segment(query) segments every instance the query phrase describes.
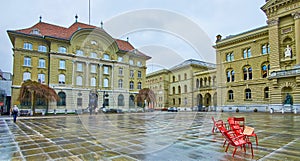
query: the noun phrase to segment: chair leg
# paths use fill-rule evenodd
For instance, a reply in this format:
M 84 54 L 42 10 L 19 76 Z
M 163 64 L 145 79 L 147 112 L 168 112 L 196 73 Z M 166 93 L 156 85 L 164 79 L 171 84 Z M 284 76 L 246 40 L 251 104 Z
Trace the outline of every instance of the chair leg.
M 255 135 L 256 141 L 256 146 L 258 146 L 258 140 L 257 135 Z
M 223 148 L 224 147 L 226 143 L 226 138 L 223 144 Z
M 213 125 L 212 132 L 213 134 L 215 130 L 215 126 Z
M 237 147 L 235 147 L 232 157 L 234 157 L 235 153 L 237 149 Z
M 226 153 L 227 151 L 229 146 L 229 142 L 225 150 Z
M 254 155 L 253 154 L 253 148 L 251 142 L 250 145 L 252 155 L 252 159 Z

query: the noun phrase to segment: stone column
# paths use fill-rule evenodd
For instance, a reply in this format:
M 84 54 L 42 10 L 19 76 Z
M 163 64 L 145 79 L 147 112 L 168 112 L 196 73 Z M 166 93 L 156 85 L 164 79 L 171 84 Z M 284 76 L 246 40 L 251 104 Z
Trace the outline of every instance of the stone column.
M 72 87 L 74 87 L 74 81 L 76 80 L 75 71 L 76 65 L 76 61 L 74 60 L 72 60 L 73 67 L 72 74 Z
M 99 82 L 98 80 L 100 89 L 102 88 L 102 67 L 103 65 L 102 64 L 98 64 L 99 70 L 98 75 L 99 73 Z
M 299 64 L 300 62 L 300 12 L 297 12 L 293 14 L 295 21 L 295 45 L 296 53 L 295 51 L 296 55 L 296 64 Z
M 279 23 L 279 19 L 277 18 L 272 18 L 274 19 L 270 19 L 267 21 L 269 30 L 269 35 L 270 53 L 270 65 L 271 67 L 270 72 L 280 70 L 280 60 L 279 43 L 279 26 L 278 28 Z

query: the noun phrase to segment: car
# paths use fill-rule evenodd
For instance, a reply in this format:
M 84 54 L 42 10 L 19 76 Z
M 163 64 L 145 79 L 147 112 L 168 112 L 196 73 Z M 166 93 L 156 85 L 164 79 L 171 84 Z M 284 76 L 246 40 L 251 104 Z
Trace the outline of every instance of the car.
M 170 112 L 178 112 L 178 111 L 177 107 L 169 107 L 167 111 Z

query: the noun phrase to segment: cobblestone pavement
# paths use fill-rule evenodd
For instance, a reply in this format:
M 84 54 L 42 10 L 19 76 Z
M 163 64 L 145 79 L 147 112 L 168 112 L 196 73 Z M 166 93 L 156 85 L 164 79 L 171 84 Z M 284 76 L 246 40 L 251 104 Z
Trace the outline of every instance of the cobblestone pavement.
M 178 160 L 182 161 L 191 160 L 252 160 L 250 150 L 247 146 L 246 154 L 242 150 L 238 149 L 234 159 L 232 156 L 233 147 L 229 147 L 228 153 L 224 152 L 223 143 L 223 139 L 220 133 L 211 134 L 212 124 L 211 115 L 218 119 L 227 120 L 228 116 L 234 116 L 238 117 L 242 116 L 246 118 L 246 125 L 254 127 L 259 139 L 259 144 L 257 147 L 253 138 L 254 156 L 253 160 L 300 160 L 300 115 L 290 114 L 248 113 L 217 113 L 211 112 L 207 113 L 187 112 L 150 112 L 147 113 L 105 114 L 91 115 L 77 115 L 42 117 L 24 117 L 18 118 L 16 125 L 9 117 L 0 117 L 0 160 L 92 160 L 111 160 L 116 161 L 139 160 L 148 160 L 152 161 L 167 160 Z

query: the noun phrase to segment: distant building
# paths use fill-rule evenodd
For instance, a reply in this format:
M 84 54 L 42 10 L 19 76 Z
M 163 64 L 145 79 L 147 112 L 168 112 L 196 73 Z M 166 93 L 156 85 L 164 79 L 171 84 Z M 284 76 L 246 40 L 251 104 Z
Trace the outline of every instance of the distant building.
M 0 104 L 1 114 L 9 114 L 10 109 L 11 105 L 11 91 L 12 81 L 12 77 L 11 73 L 6 72 L 2 72 L 0 69 Z
M 237 109 L 245 111 L 252 111 L 256 109 L 259 111 L 269 111 L 271 108 L 275 110 L 281 110 L 288 95 L 292 95 L 293 101 L 292 108 L 288 107 L 289 110 L 300 107 L 300 66 L 300 0 L 280 0 L 268 0 L 261 8 L 268 18 L 267 25 L 235 35 L 222 38 L 219 34 L 215 45 L 217 62 L 217 75 L 218 83 L 217 87 L 218 103 L 218 110 L 233 111 Z
M 71 110 L 88 108 L 89 104 L 89 95 L 92 91 L 100 108 L 104 103 L 108 108 L 126 109 L 135 106 L 135 97 L 139 90 L 145 86 L 146 68 L 146 62 L 150 57 L 137 50 L 127 41 L 117 39 L 113 38 L 102 28 L 78 22 L 76 16 L 76 22 L 67 28 L 47 23 L 41 21 L 29 28 L 17 30 L 8 30 L 7 32 L 13 46 L 13 71 L 14 75 L 12 89 L 12 103 L 18 102 L 17 100 L 22 82 L 29 79 L 40 82 L 54 88 L 61 99 L 57 102 L 49 104 L 38 97 L 37 102 L 38 109 L 45 109 L 47 105 L 51 109 L 67 109 Z M 31 100 L 29 96 L 27 101 L 20 102 L 21 108 L 31 108 Z
M 215 64 L 205 62 L 193 59 L 189 59 L 169 69 L 165 69 L 151 73 L 147 74 L 146 81 L 146 86 L 152 90 L 153 90 L 156 95 L 156 103 L 154 108 L 159 109 L 167 108 L 173 106 L 177 107 L 181 110 L 215 110 L 217 103 L 216 96 L 216 75 Z

